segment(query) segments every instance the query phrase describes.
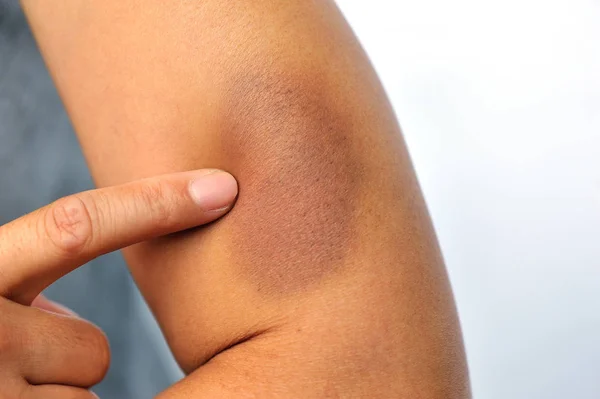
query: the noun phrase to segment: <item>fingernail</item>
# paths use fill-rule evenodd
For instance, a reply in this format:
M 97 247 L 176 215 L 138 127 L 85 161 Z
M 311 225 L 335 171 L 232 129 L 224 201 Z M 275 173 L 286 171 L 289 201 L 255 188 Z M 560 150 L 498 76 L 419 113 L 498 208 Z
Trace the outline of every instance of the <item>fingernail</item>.
M 190 194 L 194 201 L 205 211 L 212 211 L 225 209 L 231 205 L 237 196 L 238 190 L 237 182 L 232 175 L 223 171 L 218 170 L 212 173 L 205 174 L 192 181 L 189 187 Z
M 79 315 L 71 309 L 59 303 L 52 301 L 51 301 L 54 307 L 55 306 L 56 307 L 59 312 L 59 313 L 63 313 L 71 316 L 78 317 L 79 317 Z
M 66 315 L 70 316 L 79 317 L 79 315 L 71 309 L 61 304 L 46 298 L 43 294 L 39 294 L 34 300 L 30 306 L 41 309 L 50 312 L 58 314 Z

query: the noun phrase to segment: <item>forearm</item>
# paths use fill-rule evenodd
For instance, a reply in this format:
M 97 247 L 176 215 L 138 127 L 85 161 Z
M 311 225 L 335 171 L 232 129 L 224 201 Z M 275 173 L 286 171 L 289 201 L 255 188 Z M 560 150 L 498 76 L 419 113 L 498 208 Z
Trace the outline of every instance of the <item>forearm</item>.
M 34 0 L 28 0 L 27 11 L 51 71 L 74 124 L 97 184 L 104 186 L 155 174 L 206 167 L 220 167 L 233 173 L 241 184 L 238 204 L 225 219 L 205 229 L 130 248 L 125 254 L 133 274 L 157 317 L 176 356 L 186 371 L 198 370 L 171 391 L 174 395 L 196 389 L 208 396 L 221 397 L 239 392 L 267 396 L 331 397 L 391 396 L 456 398 L 467 396 L 464 360 L 452 298 L 429 221 L 394 116 L 369 63 L 334 5 L 326 1 L 232 1 L 174 2 L 168 7 L 160 1 L 55 1 L 52 15 Z M 54 24 L 44 24 L 44 18 L 53 18 Z

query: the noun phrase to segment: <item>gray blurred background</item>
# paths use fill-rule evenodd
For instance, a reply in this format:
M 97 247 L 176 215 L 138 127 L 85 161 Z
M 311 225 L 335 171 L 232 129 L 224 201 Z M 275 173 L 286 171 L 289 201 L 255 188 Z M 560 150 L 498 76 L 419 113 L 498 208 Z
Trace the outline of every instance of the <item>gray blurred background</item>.
M 600 3 L 596 0 L 507 0 L 500 2 L 473 0 L 369 0 L 338 0 L 341 7 L 372 58 L 397 110 L 444 252 L 462 320 L 475 399 L 600 399 Z M 45 204 L 57 197 L 92 187 L 90 179 L 68 121 L 14 0 L 0 0 L 0 224 Z M 181 376 L 117 254 L 96 261 L 52 287 L 49 294 L 100 325 L 110 336 L 114 357 L 108 379 L 96 390 L 105 398 L 147 398 Z

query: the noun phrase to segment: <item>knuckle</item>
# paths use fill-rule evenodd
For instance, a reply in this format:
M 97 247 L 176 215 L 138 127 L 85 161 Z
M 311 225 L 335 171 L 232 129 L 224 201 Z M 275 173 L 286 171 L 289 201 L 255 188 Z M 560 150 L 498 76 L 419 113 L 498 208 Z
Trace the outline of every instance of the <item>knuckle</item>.
M 0 359 L 3 359 L 24 353 L 28 347 L 28 333 L 27 329 L 21 328 L 23 324 L 15 310 L 21 305 L 17 305 L 11 301 L 4 298 L 0 298 Z M 0 375 L 1 373 L 1 365 L 0 367 Z
M 0 361 L 3 362 L 16 356 L 21 356 L 23 352 L 27 350 L 27 333 L 21 329 L 19 329 L 19 323 L 15 324 L 15 319 L 14 319 L 10 308 L 3 306 L 4 304 L 0 303 L 0 314 L 5 316 L 0 318 Z
M 173 220 L 173 204 L 175 203 L 177 194 L 175 188 L 164 182 L 151 182 L 143 185 L 139 190 L 138 194 L 141 210 L 149 216 L 154 226 L 159 227 L 166 227 L 170 226 Z
M 93 234 L 93 227 L 89 209 L 85 202 L 77 195 L 73 195 L 59 200 L 54 203 L 48 208 L 43 220 L 43 233 L 48 240 L 61 252 L 67 255 L 77 255 L 88 245 L 92 238 Z
M 8 355 L 9 352 L 12 351 L 14 344 L 12 335 L 9 329 L 5 328 L 0 322 L 0 358 L 3 358 Z

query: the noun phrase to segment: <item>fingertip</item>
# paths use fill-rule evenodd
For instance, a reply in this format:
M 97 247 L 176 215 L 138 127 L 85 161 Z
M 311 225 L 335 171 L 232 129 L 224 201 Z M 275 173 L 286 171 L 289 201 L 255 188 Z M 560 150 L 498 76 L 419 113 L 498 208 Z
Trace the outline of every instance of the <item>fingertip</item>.
M 217 213 L 225 211 L 232 207 L 238 194 L 238 187 L 237 180 L 230 174 L 224 171 L 218 170 L 214 170 L 207 174 L 205 173 L 192 180 L 189 185 L 189 191 L 192 198 L 197 205 L 204 211 Z

